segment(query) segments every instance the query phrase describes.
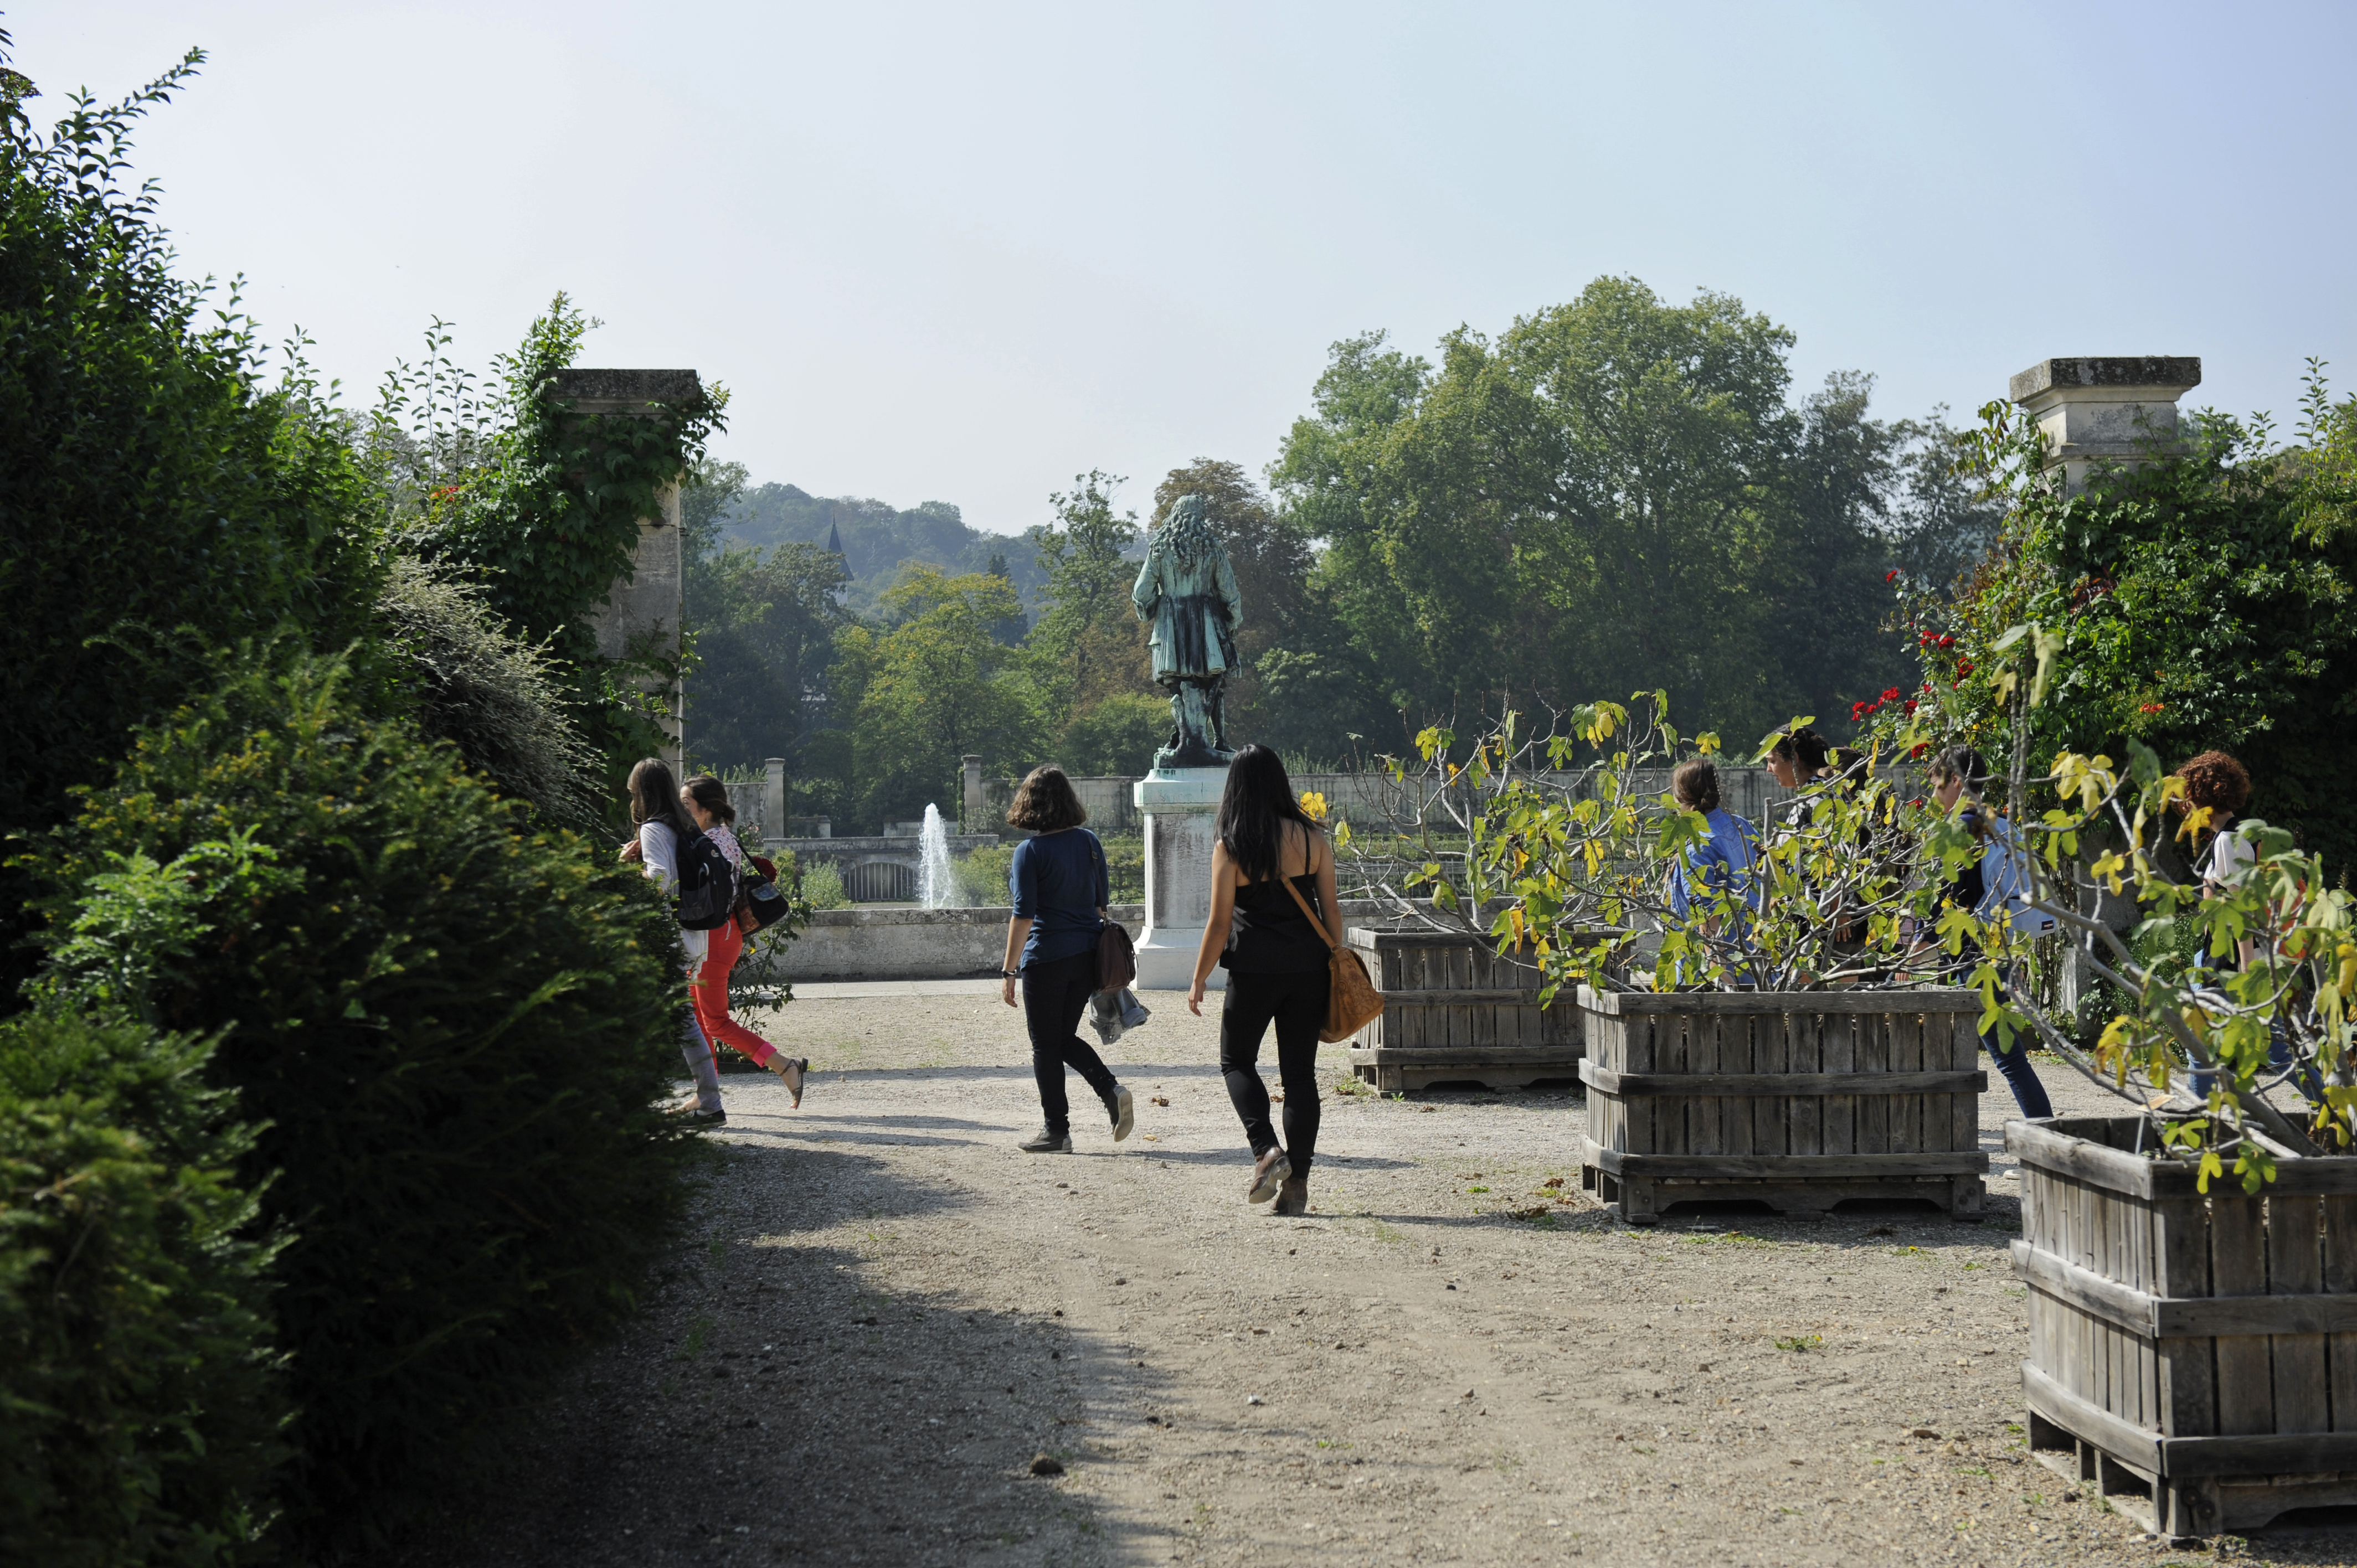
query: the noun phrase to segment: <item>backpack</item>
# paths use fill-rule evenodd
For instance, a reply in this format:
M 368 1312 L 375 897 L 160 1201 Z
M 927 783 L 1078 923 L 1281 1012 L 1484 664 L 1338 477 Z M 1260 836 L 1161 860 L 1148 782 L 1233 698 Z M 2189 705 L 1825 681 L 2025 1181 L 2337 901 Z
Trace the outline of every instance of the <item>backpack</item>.
M 709 837 L 701 832 L 693 832 L 681 838 L 676 845 L 677 889 L 677 918 L 680 925 L 686 929 L 712 930 L 730 922 L 739 892 L 739 873 Z

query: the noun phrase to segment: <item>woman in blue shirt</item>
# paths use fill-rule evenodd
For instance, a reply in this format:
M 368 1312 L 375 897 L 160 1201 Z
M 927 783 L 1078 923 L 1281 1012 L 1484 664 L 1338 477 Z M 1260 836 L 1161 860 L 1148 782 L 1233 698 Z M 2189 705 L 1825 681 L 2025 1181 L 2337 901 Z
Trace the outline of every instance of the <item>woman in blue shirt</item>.
M 1715 764 L 1695 757 L 1678 766 L 1672 778 L 1672 797 L 1683 810 L 1703 813 L 1709 827 L 1708 838 L 1688 848 L 1682 859 L 1672 866 L 1669 893 L 1673 913 L 1683 923 L 1691 918 L 1697 902 L 1703 907 L 1705 934 L 1740 942 L 1749 937 L 1750 913 L 1759 909 L 1762 895 L 1754 870 L 1758 856 L 1758 832 L 1747 819 L 1721 808 Z M 1732 913 L 1722 931 L 1719 917 Z
M 1027 776 L 1006 813 L 1009 825 L 1035 834 L 1017 846 L 1009 876 L 1013 905 L 1003 967 L 1003 1000 L 1015 1007 L 1018 979 L 1044 1121 L 1042 1130 L 1018 1145 L 1028 1153 L 1072 1153 L 1065 1069 L 1077 1069 L 1106 1106 L 1115 1142 L 1125 1138 L 1134 1125 L 1133 1098 L 1076 1030 L 1097 984 L 1098 942 L 1105 907 L 1110 901 L 1108 871 L 1102 843 L 1082 825 L 1087 816 L 1067 776 L 1058 767 L 1042 766 Z

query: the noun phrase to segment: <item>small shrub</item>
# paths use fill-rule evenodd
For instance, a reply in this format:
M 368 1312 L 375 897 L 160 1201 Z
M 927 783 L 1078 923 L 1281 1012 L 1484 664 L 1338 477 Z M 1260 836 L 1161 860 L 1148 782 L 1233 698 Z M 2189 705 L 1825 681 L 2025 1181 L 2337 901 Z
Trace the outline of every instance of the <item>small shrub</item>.
M 963 901 L 971 908 L 1004 907 L 1012 902 L 1009 880 L 1015 845 L 1007 843 L 994 847 L 977 848 L 955 864 Z
M 129 1021 L 27 1014 L 0 1026 L 0 1561 L 59 1568 L 111 1568 L 116 1564 L 221 1564 L 253 1560 L 269 1520 L 269 1479 L 285 1454 L 279 1432 L 289 1408 L 269 1336 L 264 1273 L 272 1248 L 253 1236 L 254 1199 L 231 1172 L 253 1139 L 232 1118 L 232 1096 L 201 1082 L 208 1047 Z
M 801 886 L 803 898 L 812 909 L 834 909 L 851 908 L 853 902 L 844 886 L 839 869 L 833 862 L 819 862 L 803 870 L 801 875 Z
M 506 1414 L 544 1393 L 550 1377 L 630 1311 L 644 1266 L 677 1214 L 683 1140 L 656 1103 L 677 1071 L 676 1025 L 684 1000 L 673 921 L 643 877 L 572 833 L 528 833 L 529 809 L 496 795 L 406 723 L 359 717 L 339 703 L 340 667 L 305 660 L 285 675 L 244 671 L 141 737 L 112 788 L 87 796 L 79 820 L 39 857 L 62 983 L 75 951 L 159 951 L 137 984 L 164 1027 L 220 1036 L 211 1070 L 262 1131 L 244 1168 L 264 1188 L 264 1216 L 292 1238 L 276 1262 L 276 1315 L 297 1410 L 286 1499 L 292 1521 L 314 1546 L 378 1535 L 462 1478 Z M 146 864 L 188 866 L 189 894 L 174 922 L 147 918 L 140 901 L 102 898 L 102 879 Z M 242 843 L 269 866 L 231 873 Z

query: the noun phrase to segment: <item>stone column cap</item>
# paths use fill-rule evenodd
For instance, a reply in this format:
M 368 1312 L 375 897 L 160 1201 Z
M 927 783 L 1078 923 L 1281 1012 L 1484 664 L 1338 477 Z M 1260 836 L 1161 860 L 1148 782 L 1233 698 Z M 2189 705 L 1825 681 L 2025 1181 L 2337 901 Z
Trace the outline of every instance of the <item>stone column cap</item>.
M 704 394 L 697 371 L 691 369 L 580 368 L 559 371 L 554 379 L 559 397 L 583 413 L 630 412 L 655 403 L 680 403 L 699 401 Z
M 2042 360 L 2009 379 L 2010 401 L 2024 404 L 2043 394 L 2066 393 L 2078 388 L 2115 393 L 2128 392 L 2168 393 L 2171 399 L 2201 382 L 2200 357 L 2145 356 L 2057 358 Z

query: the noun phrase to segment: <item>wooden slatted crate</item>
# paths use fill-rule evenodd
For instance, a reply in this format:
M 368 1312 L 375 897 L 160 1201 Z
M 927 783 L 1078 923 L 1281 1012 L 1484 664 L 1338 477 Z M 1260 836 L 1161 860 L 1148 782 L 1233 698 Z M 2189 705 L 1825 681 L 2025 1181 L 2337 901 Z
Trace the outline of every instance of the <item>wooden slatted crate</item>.
M 1370 977 L 1383 996 L 1383 1012 L 1355 1036 L 1350 1054 L 1355 1074 L 1381 1090 L 1408 1091 L 1437 1082 L 1479 1082 L 1492 1088 L 1525 1086 L 1544 1079 L 1573 1078 L 1584 1051 L 1578 1009 L 1566 991 L 1546 1008 L 1537 1005 L 1542 977 L 1528 957 L 1500 956 L 1492 943 L 1474 937 L 1419 928 L 1351 928 L 1346 935 L 1367 963 Z
M 1588 1051 L 1580 1074 L 1588 1090 L 1583 1183 L 1625 1223 L 1654 1224 L 1663 1208 L 1680 1201 L 1755 1199 L 1781 1211 L 1822 1212 L 1846 1199 L 1913 1197 L 1966 1215 L 1982 1211 L 1988 1156 L 1978 1148 L 1978 1098 L 1987 1082 L 1978 1065 L 1978 993 L 1965 990 L 1608 993 L 1579 988 Z
M 2258 1195 L 2246 1195 L 2232 1175 L 2201 1193 L 2195 1169 L 2139 1154 L 2139 1118 L 2049 1118 L 2007 1125 L 2007 1146 L 2022 1163 L 2024 1236 L 2012 1246 L 2016 1272 L 2028 1286 L 2031 1352 L 2022 1367 L 2032 1452 L 2066 1474 L 2094 1484 L 2121 1510 L 2159 1534 L 2197 1537 L 2263 1526 L 2288 1509 L 2357 1505 L 2357 1157 L 2281 1158 L 2276 1180 Z

